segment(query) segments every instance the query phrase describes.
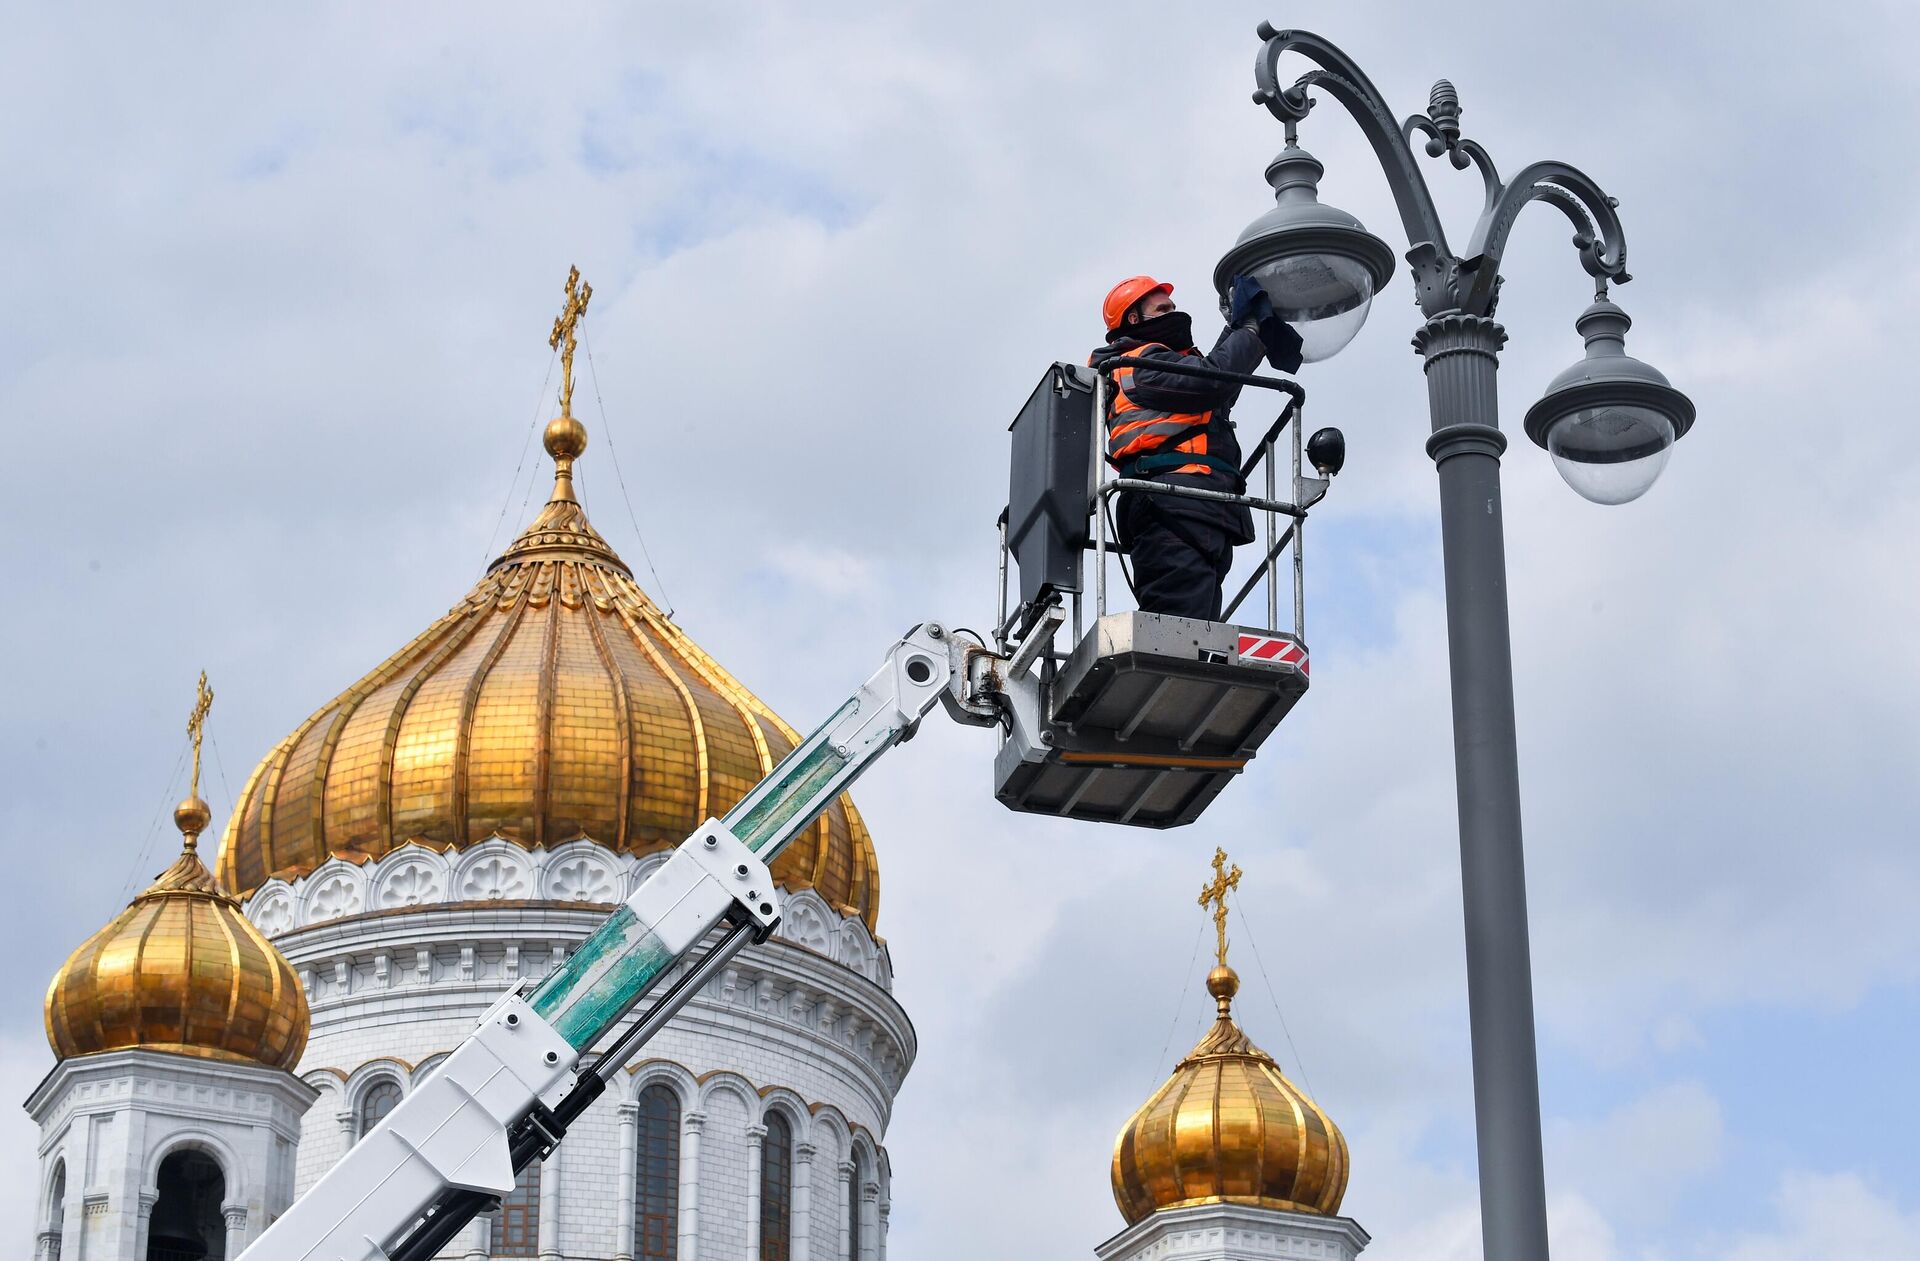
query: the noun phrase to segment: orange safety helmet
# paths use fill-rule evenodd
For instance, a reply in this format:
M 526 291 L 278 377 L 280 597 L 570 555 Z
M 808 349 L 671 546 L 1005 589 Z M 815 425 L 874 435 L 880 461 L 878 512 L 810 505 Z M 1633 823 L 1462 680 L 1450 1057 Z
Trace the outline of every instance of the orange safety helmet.
M 1163 291 L 1170 295 L 1174 288 L 1172 284 L 1158 281 L 1147 275 L 1139 275 L 1125 279 L 1113 287 L 1106 296 L 1102 306 L 1106 329 L 1112 331 L 1119 327 L 1127 310 L 1141 300 L 1154 292 Z

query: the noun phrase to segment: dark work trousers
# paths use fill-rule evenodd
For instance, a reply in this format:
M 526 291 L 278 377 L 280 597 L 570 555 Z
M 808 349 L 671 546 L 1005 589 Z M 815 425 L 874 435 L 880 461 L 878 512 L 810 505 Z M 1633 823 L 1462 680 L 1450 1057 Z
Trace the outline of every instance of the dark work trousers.
M 1222 585 L 1231 567 L 1234 542 L 1224 523 L 1209 520 L 1212 511 L 1188 512 L 1184 503 L 1171 508 L 1143 494 L 1123 494 L 1117 527 L 1131 563 L 1135 592 L 1141 611 L 1219 622 L 1222 608 Z

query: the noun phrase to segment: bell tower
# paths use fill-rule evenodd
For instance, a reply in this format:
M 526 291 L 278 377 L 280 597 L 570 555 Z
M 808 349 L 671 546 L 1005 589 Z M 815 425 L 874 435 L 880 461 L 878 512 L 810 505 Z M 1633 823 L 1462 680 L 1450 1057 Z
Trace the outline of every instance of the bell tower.
M 1095 1248 L 1099 1261 L 1256 1261 L 1309 1257 L 1330 1261 L 1354 1261 L 1370 1238 L 1354 1220 L 1337 1215 L 1349 1175 L 1349 1150 L 1338 1127 L 1237 1024 L 1231 1009 L 1241 981 L 1228 962 L 1228 895 L 1241 882 L 1241 870 L 1216 849 L 1213 878 L 1200 892 L 1199 905 L 1208 909 L 1217 931 L 1217 960 L 1205 983 L 1218 1011 L 1212 1027 L 1125 1125 L 1117 1139 L 1111 1169 L 1112 1191 L 1128 1227 Z
M 213 698 L 203 672 L 187 729 L 194 747 L 190 793 L 173 812 L 184 842 L 179 858 L 117 916 L 76 950 L 52 980 L 45 1002 L 46 1029 L 58 1062 L 24 1105 L 40 1128 L 41 1184 L 36 1198 L 35 1261 L 147 1261 L 158 1256 L 230 1261 L 291 1203 L 300 1119 L 318 1095 L 290 1072 L 306 1044 L 310 1022 L 306 998 L 290 966 L 217 885 L 197 853 L 198 840 L 212 818 L 198 791 L 201 734 Z

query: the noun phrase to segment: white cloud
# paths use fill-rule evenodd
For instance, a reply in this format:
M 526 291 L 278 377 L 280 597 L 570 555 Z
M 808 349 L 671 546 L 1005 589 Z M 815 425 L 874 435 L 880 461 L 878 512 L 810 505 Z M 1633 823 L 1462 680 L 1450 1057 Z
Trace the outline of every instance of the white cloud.
M 1558 1117 L 1547 1125 L 1548 1165 L 1556 1185 L 1575 1187 L 1584 1201 L 1603 1206 L 1611 1216 L 1645 1225 L 1660 1223 L 1688 1196 L 1696 1181 L 1720 1168 L 1725 1126 L 1719 1101 L 1699 1082 L 1685 1081 L 1659 1086 L 1595 1121 L 1577 1122 Z
M 1772 1199 L 1779 1221 L 1773 1230 L 1739 1234 L 1727 1243 L 1722 1254 L 1728 1261 L 1800 1261 L 1813 1257 L 1845 1258 L 1849 1261 L 1906 1261 L 1914 1255 L 1920 1236 L 1920 1215 L 1867 1184 L 1858 1174 L 1796 1172 L 1783 1177 Z
M 771 568 L 784 578 L 795 584 L 813 600 L 832 600 L 868 593 L 875 580 L 874 567 L 866 557 L 838 547 L 777 543 L 769 549 L 767 558 Z

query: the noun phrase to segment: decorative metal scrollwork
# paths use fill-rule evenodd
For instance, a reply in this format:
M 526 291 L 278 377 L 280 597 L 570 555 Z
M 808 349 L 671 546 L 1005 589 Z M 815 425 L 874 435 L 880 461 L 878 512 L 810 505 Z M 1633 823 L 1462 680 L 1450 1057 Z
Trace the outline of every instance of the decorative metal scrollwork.
M 1502 189 L 1497 170 L 1490 156 L 1476 141 L 1463 138 L 1460 123 L 1462 108 L 1456 90 L 1449 80 L 1441 79 L 1431 88 L 1428 114 L 1410 116 L 1401 126 L 1403 140 L 1411 147 L 1415 133 L 1422 133 L 1429 137 L 1423 149 L 1429 158 L 1446 155 L 1455 169 L 1464 170 L 1471 164 L 1477 168 L 1483 181 L 1483 216 L 1493 207 Z
M 1387 177 L 1410 247 L 1407 255 L 1422 310 L 1430 317 L 1450 310 L 1491 316 L 1500 288 L 1499 265 L 1514 222 L 1524 205 L 1540 200 L 1556 206 L 1575 226 L 1574 244 L 1583 267 L 1603 293 L 1607 284 L 1627 282 L 1625 235 L 1615 210 L 1618 203 L 1585 174 L 1561 161 L 1543 161 L 1524 168 L 1510 183 L 1503 183 L 1489 154 L 1476 142 L 1462 136 L 1460 96 L 1451 81 L 1435 81 L 1426 111 L 1397 124 L 1382 95 L 1344 52 L 1313 32 L 1278 29 L 1263 21 L 1257 30 L 1264 44 L 1256 60 L 1256 99 L 1293 131 L 1313 106 L 1310 90 L 1318 88 L 1345 106 L 1370 142 Z M 1416 134 L 1425 136 L 1424 151 L 1429 158 L 1445 156 L 1456 170 L 1476 166 L 1484 185 L 1483 207 L 1465 255 L 1452 253 L 1413 148 Z M 1278 59 L 1293 51 L 1318 65 L 1283 89 L 1278 70 Z

